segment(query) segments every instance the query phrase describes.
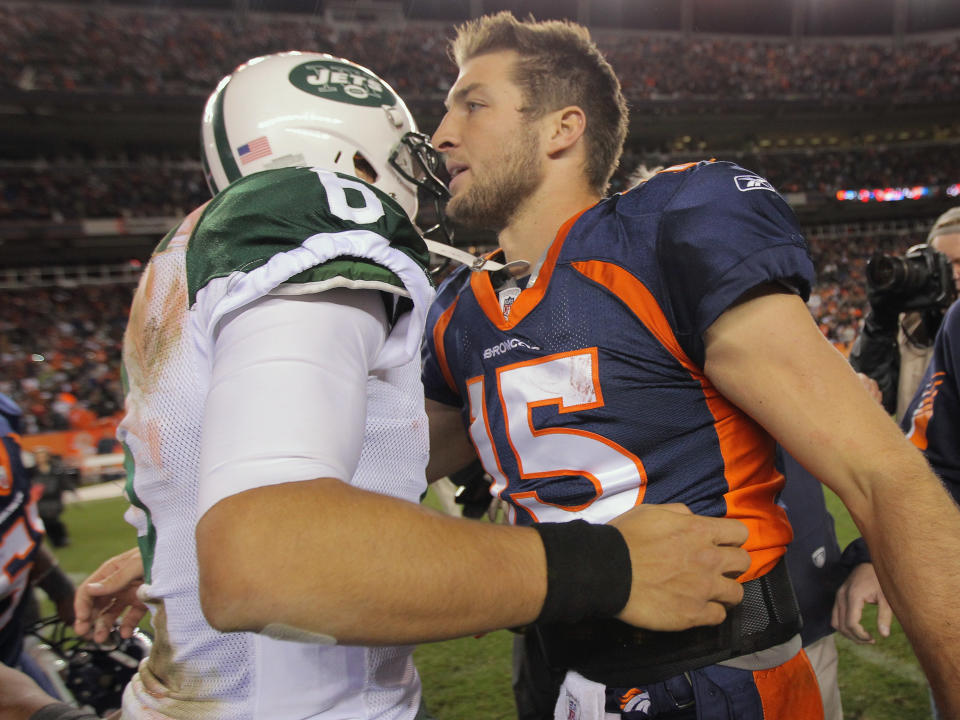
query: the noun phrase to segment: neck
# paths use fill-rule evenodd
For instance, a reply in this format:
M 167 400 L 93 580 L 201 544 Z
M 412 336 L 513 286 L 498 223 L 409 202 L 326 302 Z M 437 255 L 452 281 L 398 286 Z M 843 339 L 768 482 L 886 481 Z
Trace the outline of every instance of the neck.
M 526 260 L 532 264 L 543 255 L 553 242 L 561 226 L 573 215 L 599 202 L 601 196 L 580 183 L 570 182 L 568 174 L 565 179 L 555 175 L 553 179 L 547 177 L 536 191 L 520 206 L 509 224 L 498 235 L 499 246 L 504 250 L 505 261 Z

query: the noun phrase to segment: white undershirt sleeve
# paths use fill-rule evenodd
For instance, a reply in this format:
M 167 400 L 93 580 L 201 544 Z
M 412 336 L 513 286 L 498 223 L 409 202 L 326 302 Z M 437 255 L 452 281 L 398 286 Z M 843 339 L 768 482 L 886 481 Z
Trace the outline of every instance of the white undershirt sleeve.
M 335 289 L 311 295 L 265 297 L 223 318 L 216 332 L 211 383 L 205 407 L 200 453 L 200 479 L 198 518 L 221 499 L 256 487 L 327 477 L 350 481 L 357 466 L 364 437 L 366 410 L 367 377 L 388 335 L 385 309 L 378 291 Z

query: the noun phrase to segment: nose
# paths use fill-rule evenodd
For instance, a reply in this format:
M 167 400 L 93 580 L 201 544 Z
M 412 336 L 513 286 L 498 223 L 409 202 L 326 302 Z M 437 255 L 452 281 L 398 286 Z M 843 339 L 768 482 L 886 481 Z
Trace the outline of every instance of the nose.
M 436 150 L 442 153 L 448 152 L 456 146 L 455 124 L 453 120 L 450 112 L 447 112 L 442 119 L 431 139 L 431 143 Z

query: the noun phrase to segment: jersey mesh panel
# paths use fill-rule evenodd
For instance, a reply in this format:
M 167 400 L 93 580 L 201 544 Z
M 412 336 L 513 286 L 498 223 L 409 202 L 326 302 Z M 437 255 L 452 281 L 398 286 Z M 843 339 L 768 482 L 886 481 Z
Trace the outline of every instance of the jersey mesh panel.
M 248 635 L 217 633 L 204 619 L 197 594 L 198 576 L 194 538 L 201 426 L 207 383 L 189 331 L 183 247 L 175 247 L 153 257 L 136 296 L 124 348 L 124 361 L 131 379 L 122 431 L 135 459 L 134 491 L 148 508 L 157 533 L 151 582 L 145 591 L 158 602 L 152 605 L 158 649 L 149 660 L 150 671 L 141 674 L 147 688 L 136 698 L 141 704 L 175 716 L 187 708 L 174 708 L 149 694 L 153 678 L 175 694 L 221 700 L 220 709 L 238 719 L 251 717 L 245 708 L 252 687 L 249 666 L 251 647 Z M 208 712 L 197 717 L 217 717 Z M 161 651 L 173 647 L 174 653 Z
M 428 453 L 427 420 L 424 407 L 419 358 L 415 358 L 404 366 L 375 373 L 369 377 L 366 432 L 360 462 L 352 484 L 368 490 L 414 501 L 426 490 L 425 470 Z M 368 675 L 365 683 L 364 702 L 370 717 L 393 717 L 390 709 L 403 705 L 403 700 L 419 682 L 412 660 L 412 647 L 383 647 L 368 649 L 366 666 Z

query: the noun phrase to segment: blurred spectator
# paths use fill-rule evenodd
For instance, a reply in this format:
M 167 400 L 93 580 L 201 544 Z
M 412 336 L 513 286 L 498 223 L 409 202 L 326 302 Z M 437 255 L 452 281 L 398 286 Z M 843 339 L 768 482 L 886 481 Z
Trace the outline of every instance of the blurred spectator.
M 64 547 L 70 544 L 68 528 L 61 519 L 64 508 L 63 496 L 65 492 L 74 491 L 77 486 L 78 473 L 76 469 L 67 467 L 60 456 L 51 454 L 47 448 L 39 447 L 34 450 L 34 464 L 31 474 L 31 481 L 38 494 L 37 509 L 46 529 L 48 538 L 55 547 Z

